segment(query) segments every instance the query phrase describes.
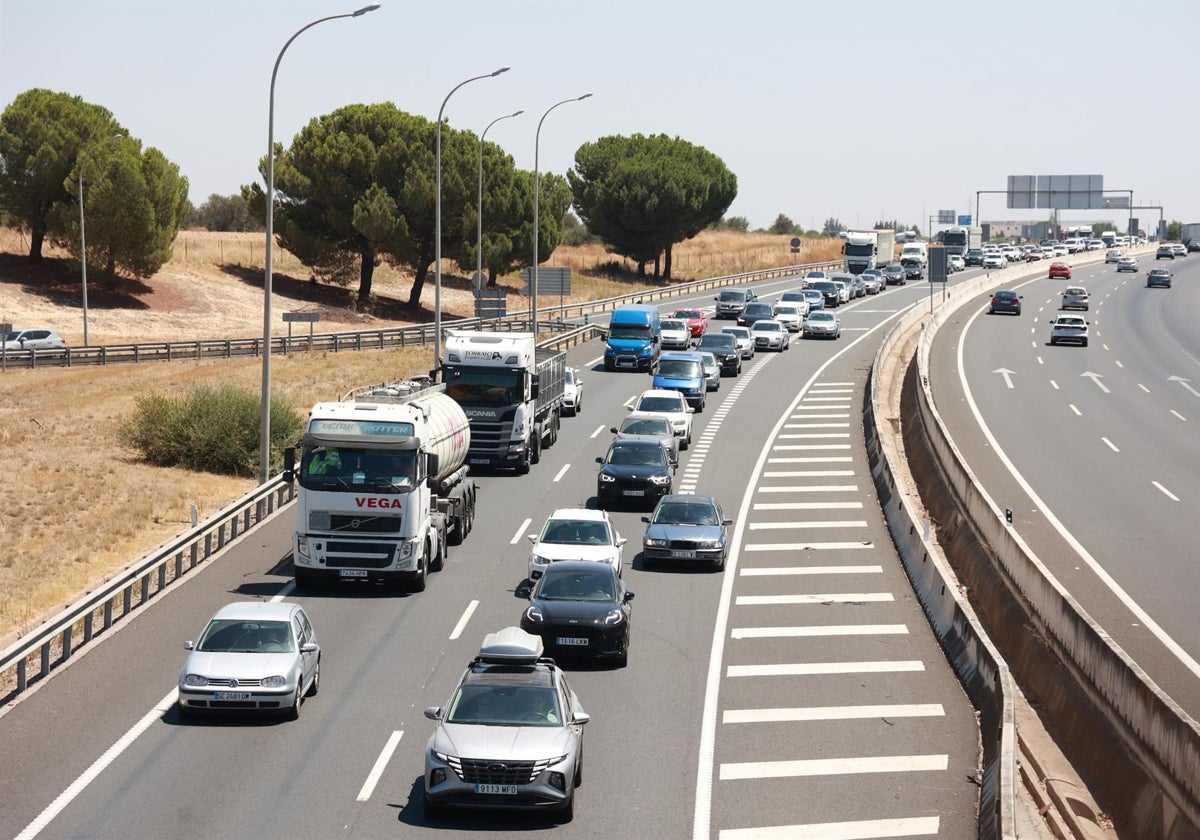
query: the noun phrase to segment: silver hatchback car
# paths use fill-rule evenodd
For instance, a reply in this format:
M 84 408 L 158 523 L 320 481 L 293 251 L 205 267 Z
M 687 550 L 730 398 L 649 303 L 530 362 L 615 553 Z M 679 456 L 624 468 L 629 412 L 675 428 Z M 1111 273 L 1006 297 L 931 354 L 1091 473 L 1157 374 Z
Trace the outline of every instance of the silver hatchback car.
M 1076 286 L 1072 286 L 1065 289 L 1062 295 L 1060 308 L 1063 310 L 1074 309 L 1081 309 L 1085 311 L 1089 309 L 1090 295 L 1084 287 Z

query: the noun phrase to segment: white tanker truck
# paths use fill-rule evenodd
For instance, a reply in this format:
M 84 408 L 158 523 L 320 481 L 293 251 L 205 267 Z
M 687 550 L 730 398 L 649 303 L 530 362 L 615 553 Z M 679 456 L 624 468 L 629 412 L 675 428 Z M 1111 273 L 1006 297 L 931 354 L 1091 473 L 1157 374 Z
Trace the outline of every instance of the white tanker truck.
M 444 393 L 444 386 L 415 381 L 378 387 L 345 401 L 320 403 L 312 408 L 298 455 L 293 447 L 285 451 L 284 478 L 299 480 L 293 559 L 296 586 L 344 579 L 406 583 L 419 592 L 425 589 L 428 573 L 442 568 L 449 545 L 458 545 L 471 529 L 477 489 L 465 465 L 470 442 L 469 422 L 460 405 Z

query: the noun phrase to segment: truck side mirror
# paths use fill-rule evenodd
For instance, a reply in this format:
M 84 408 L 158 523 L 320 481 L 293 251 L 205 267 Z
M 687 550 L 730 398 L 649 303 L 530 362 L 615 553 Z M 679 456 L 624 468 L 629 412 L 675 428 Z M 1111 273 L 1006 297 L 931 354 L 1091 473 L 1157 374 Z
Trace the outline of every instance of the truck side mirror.
M 295 471 L 295 447 L 288 447 L 284 449 L 283 458 L 283 479 L 289 483 L 293 480 Z
M 540 391 L 540 375 L 535 375 L 531 377 L 531 396 L 534 400 L 538 398 Z
M 426 464 L 427 476 L 430 478 L 436 478 L 439 472 L 439 457 L 435 454 L 430 453 L 426 455 Z

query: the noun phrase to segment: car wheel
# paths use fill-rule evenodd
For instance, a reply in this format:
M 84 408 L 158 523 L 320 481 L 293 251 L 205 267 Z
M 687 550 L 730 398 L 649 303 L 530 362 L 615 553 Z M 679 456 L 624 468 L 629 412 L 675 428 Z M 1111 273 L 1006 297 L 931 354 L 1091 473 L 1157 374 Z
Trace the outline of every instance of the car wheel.
M 320 685 L 320 658 L 318 657 L 312 681 L 306 696 L 311 697 L 315 696 L 319 693 Z
M 294 721 L 299 719 L 301 714 L 301 708 L 303 697 L 303 687 L 298 685 L 294 697 L 293 702 L 287 710 L 286 715 L 288 719 Z
M 582 412 L 582 395 L 577 396 L 575 408 L 573 413 L 576 415 Z
M 681 444 L 681 449 L 686 450 L 690 449 L 692 438 L 690 430 L 686 438 Z
M 716 572 L 723 572 L 725 568 L 726 564 L 726 555 L 723 554 L 714 564 L 713 569 Z
M 607 358 L 604 362 L 604 369 L 606 372 L 610 372 L 614 370 L 614 366 Z
M 577 788 L 582 785 L 583 775 L 583 766 L 582 755 L 580 755 L 576 764 L 573 782 L 573 787 Z

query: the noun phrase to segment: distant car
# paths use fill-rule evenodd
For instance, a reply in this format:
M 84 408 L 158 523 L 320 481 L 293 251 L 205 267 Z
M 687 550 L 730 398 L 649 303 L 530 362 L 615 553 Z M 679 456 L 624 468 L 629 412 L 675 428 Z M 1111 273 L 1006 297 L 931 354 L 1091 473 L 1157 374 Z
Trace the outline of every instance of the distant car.
M 1052 346 L 1064 343 L 1077 343 L 1084 347 L 1088 347 L 1088 323 L 1082 316 L 1072 315 L 1064 315 L 1050 321 L 1052 327 L 1050 341 Z
M 1111 249 L 1105 252 L 1105 264 L 1114 263 L 1119 263 L 1120 259 L 1125 256 L 1123 252 L 1117 249 Z
M 905 285 L 907 281 L 906 273 L 903 267 L 898 264 L 888 264 L 883 270 L 885 281 L 887 285 Z
M 807 289 L 788 290 L 780 296 L 779 303 L 797 303 L 806 302 L 806 295 Z
M 983 258 L 982 265 L 983 269 L 1003 269 L 1007 267 L 1007 259 L 1001 252 L 987 253 Z
M 878 268 L 870 268 L 862 271 L 862 277 L 867 286 L 867 294 L 871 295 L 877 293 L 883 289 L 885 282 L 882 270 Z
M 1048 276 L 1050 279 L 1058 277 L 1067 279 L 1071 279 L 1071 266 L 1065 262 L 1057 261 L 1050 264 Z
M 998 290 L 994 292 L 989 305 L 988 314 L 993 314 L 1001 312 L 1010 312 L 1020 317 L 1022 306 L 1021 301 L 1024 297 L 1014 290 Z
M 742 312 L 747 304 L 757 299 L 756 295 L 751 289 L 725 289 L 714 299 L 716 303 L 714 319 L 736 319 Z
M 1154 268 L 1148 272 L 1146 280 L 1146 288 L 1158 287 L 1171 288 L 1173 279 L 1172 274 L 1169 270 L 1161 268 Z
M 1188 252 L 1186 247 L 1180 243 L 1174 243 L 1171 245 L 1174 257 L 1185 257 Z
M 817 289 L 807 289 L 803 291 L 809 312 L 820 310 L 825 307 L 825 299 L 823 294 Z
M 1053 256 L 1058 257 L 1067 256 L 1070 252 L 1068 246 L 1063 243 L 1055 243 L 1052 248 L 1053 252 Z
M 655 504 L 661 497 L 671 492 L 674 468 L 660 443 L 647 440 L 616 440 L 611 443 L 605 456 L 596 458 L 596 462 L 602 466 L 597 476 L 597 506 L 602 509 L 621 503 Z
M 4 342 L 3 349 L 7 351 L 13 351 L 30 350 L 34 351 L 57 350 L 62 350 L 66 348 L 65 341 L 57 332 L 47 329 L 38 328 L 18 330 L 10 332 Z
M 635 595 L 611 568 L 577 561 L 563 561 L 548 569 L 529 594 L 530 604 L 522 616 L 521 627 L 525 632 L 540 636 L 546 649 L 558 660 L 583 658 L 612 661 L 617 667 L 626 667 L 630 643 L 631 601 Z
M 756 350 L 774 350 L 780 352 L 789 350 L 789 332 L 779 320 L 769 319 L 755 322 L 751 330 L 755 343 Z
M 773 308 L 771 304 L 763 302 L 755 302 L 747 304 L 737 321 L 739 326 L 751 327 L 758 320 L 770 319 L 773 315 Z
M 676 435 L 680 439 L 680 448 L 684 450 L 689 448 L 692 438 L 692 416 L 693 410 L 687 403 L 683 395 L 677 391 L 649 389 L 643 392 L 629 410 L 633 412 L 645 412 L 666 414 Z
M 658 441 L 664 448 L 672 465 L 678 466 L 679 456 L 680 440 L 671 424 L 669 415 L 662 413 L 635 412 L 626 416 L 619 426 L 609 427 L 617 440 L 630 439 Z
M 719 364 L 723 374 L 738 375 L 741 371 L 741 365 L 742 353 L 736 337 L 726 332 L 707 332 L 697 343 L 695 349 L 700 352 L 713 354 Z
M 705 333 L 708 326 L 708 318 L 702 309 L 677 309 L 671 317 L 687 321 L 692 337 L 697 338 Z
M 983 262 L 984 252 L 980 249 L 968 249 L 964 258 L 964 262 L 966 266 L 982 266 Z
M 672 349 L 687 350 L 691 343 L 691 333 L 686 320 L 673 319 L 662 319 L 660 323 L 660 349 Z
M 573 416 L 577 414 L 582 410 L 583 394 L 583 384 L 579 376 L 577 369 L 568 367 L 565 371 L 563 405 L 564 413 Z
M 773 309 L 774 319 L 784 325 L 789 333 L 797 333 L 801 328 L 803 317 L 807 314 L 808 304 L 804 302 L 799 305 L 787 303 L 776 304 Z
M 839 304 L 847 303 L 854 298 L 854 292 L 851 285 L 846 280 L 834 278 L 829 281 L 837 288 Z
M 818 311 L 809 315 L 804 322 L 802 333 L 804 338 L 816 338 L 820 337 L 836 339 L 840 337 L 840 321 L 835 313 L 824 311 Z
M 1188 242 L 1186 248 L 1187 252 L 1200 252 L 1200 239 L 1193 239 Z
M 753 358 L 755 350 L 753 338 L 748 327 L 722 327 L 722 332 L 733 335 L 744 359 L 748 359 Z
M 1175 253 L 1173 247 L 1168 244 L 1161 244 L 1156 250 L 1156 260 L 1161 259 L 1175 259 Z
M 1089 295 L 1085 287 L 1073 286 L 1065 289 L 1062 295 L 1060 308 L 1063 310 L 1072 309 L 1081 309 L 1085 311 L 1089 309 Z
M 729 541 L 728 528 L 733 521 L 726 517 L 715 498 L 707 495 L 687 494 L 673 494 L 662 498 L 651 515 L 643 518 L 648 527 L 643 537 L 643 567 L 648 569 L 653 565 L 669 561 L 687 565 L 701 564 L 719 571 L 723 569 L 728 555 Z
M 699 352 L 706 385 L 706 391 L 719 391 L 722 372 L 721 364 L 717 360 L 714 354 L 708 350 Z
M 528 580 L 538 580 L 552 563 L 567 560 L 579 560 L 603 563 L 613 568 L 619 577 L 623 572 L 623 547 L 626 541 L 618 532 L 610 516 L 606 511 L 581 508 L 562 508 L 554 511 L 537 534 L 526 535 L 532 545 L 528 571 Z
M 1136 259 L 1130 256 L 1123 256 L 1118 260 L 1116 272 L 1130 271 L 1136 273 L 1138 266 Z
M 965 269 L 965 262 L 962 256 L 957 254 L 952 254 L 947 259 L 947 268 L 952 273 L 956 273 Z
M 924 278 L 925 270 L 925 263 L 919 259 L 911 258 L 906 258 L 901 260 L 901 266 L 904 270 L 906 279 L 913 279 L 920 280 Z
M 1047 257 L 1043 249 L 1036 247 L 1031 247 L 1025 255 L 1025 260 L 1028 262 L 1039 261 Z
M 575 787 L 582 781 L 583 729 L 590 718 L 552 658 L 545 657 L 542 637 L 513 627 L 485 636 L 484 643 L 444 705 L 424 709 L 424 716 L 437 724 L 424 750 L 424 809 L 426 817 L 438 817 L 446 807 L 552 810 L 561 822 L 573 820 Z
M 204 712 L 279 712 L 292 719 L 299 718 L 303 698 L 317 695 L 320 685 L 321 650 L 311 622 L 303 607 L 293 602 L 252 601 L 231 603 L 218 610 L 206 624 L 198 642 L 185 642 L 184 647 L 189 653 L 178 678 L 178 710 L 181 718 Z
M 806 274 L 803 280 L 803 284 L 804 288 L 808 288 L 815 282 L 830 279 L 824 270 L 809 270 Z
M 843 297 L 838 285 L 829 280 L 819 280 L 813 282 L 810 288 L 822 294 L 825 308 L 835 308 L 841 305 Z

